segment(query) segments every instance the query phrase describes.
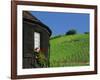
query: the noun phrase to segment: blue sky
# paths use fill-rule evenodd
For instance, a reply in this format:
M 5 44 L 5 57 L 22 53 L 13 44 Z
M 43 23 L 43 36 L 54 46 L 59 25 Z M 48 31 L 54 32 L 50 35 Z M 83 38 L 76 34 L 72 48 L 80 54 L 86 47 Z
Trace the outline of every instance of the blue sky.
M 89 22 L 89 14 L 85 14 L 81 13 L 82 14 L 78 13 L 69 13 L 55 12 L 49 12 L 37 11 L 33 11 L 30 13 L 39 19 L 39 20 L 49 27 L 52 31 L 52 36 L 61 35 L 65 34 L 68 30 L 73 29 L 77 30 L 78 34 L 79 33 L 89 32 L 89 25 L 90 27 Z

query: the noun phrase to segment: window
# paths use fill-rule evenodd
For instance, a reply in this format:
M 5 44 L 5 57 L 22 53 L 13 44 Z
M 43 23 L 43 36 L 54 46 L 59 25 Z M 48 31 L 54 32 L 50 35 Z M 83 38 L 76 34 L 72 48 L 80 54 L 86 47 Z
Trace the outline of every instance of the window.
M 34 32 L 34 49 L 40 49 L 40 33 L 38 32 Z

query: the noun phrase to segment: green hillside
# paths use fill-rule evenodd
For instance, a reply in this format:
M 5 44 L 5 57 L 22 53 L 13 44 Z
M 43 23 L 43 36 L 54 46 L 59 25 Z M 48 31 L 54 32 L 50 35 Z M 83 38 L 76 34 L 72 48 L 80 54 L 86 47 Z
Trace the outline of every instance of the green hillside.
M 77 34 L 75 35 L 68 35 L 64 36 L 66 35 L 60 37 L 54 38 L 50 40 L 50 67 L 57 67 L 72 66 L 82 66 L 89 65 L 89 34 Z

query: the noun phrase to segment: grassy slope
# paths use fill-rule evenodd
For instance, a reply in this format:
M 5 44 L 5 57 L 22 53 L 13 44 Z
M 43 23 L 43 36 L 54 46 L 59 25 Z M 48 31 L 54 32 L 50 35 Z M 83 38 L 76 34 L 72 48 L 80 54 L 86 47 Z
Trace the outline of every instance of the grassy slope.
M 62 66 L 60 67 L 67 66 L 78 66 L 85 65 L 89 65 L 89 34 L 76 34 L 78 35 L 73 35 L 58 37 L 60 38 L 51 39 L 50 42 L 50 67 L 58 67 Z

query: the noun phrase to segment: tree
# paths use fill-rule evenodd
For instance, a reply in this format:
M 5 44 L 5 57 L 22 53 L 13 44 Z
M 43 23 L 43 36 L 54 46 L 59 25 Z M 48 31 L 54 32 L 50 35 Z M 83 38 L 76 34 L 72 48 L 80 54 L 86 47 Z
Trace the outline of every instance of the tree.
M 84 32 L 84 34 L 89 34 L 89 32 Z
M 74 29 L 71 29 L 67 31 L 66 34 L 67 35 L 73 35 L 77 33 L 78 32 Z

